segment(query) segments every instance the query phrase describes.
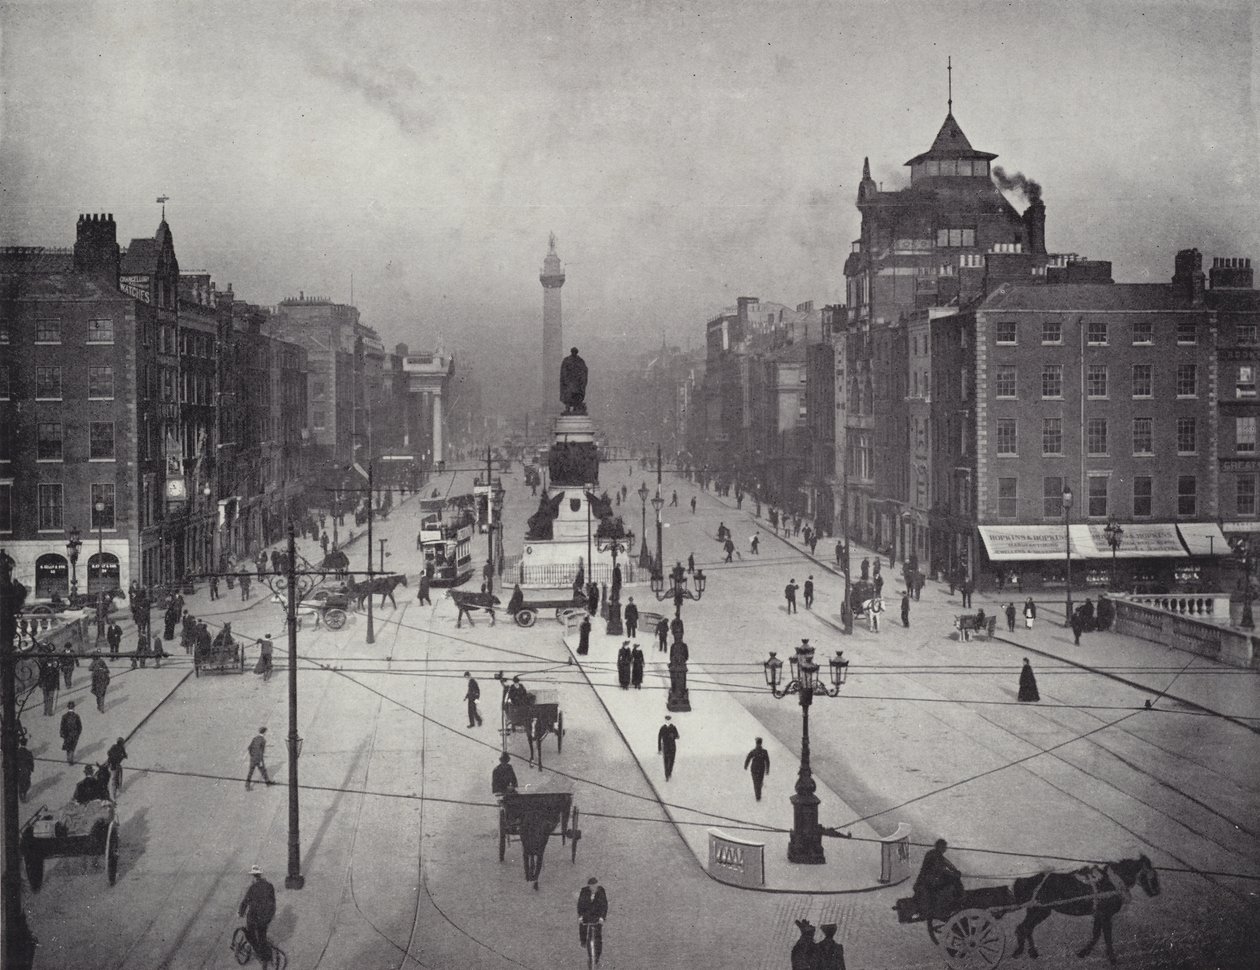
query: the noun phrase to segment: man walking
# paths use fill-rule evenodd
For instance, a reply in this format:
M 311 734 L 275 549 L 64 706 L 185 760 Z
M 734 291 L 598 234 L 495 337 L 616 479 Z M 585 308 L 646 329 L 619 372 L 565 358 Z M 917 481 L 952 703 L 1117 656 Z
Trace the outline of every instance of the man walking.
M 904 627 L 909 628 L 910 624 L 909 619 L 910 613 L 909 594 L 907 590 L 902 596 L 900 609 L 901 613 L 901 619 Z
M 106 663 L 97 651 L 94 656 L 89 669 L 91 680 L 91 692 L 96 698 L 98 712 L 105 712 L 104 700 L 110 680 L 110 673 Z
M 246 919 L 245 934 L 265 970 L 271 961 L 272 951 L 267 932 L 276 910 L 275 890 L 273 885 L 263 878 L 260 866 L 254 864 L 250 871 L 253 879 L 239 907 L 238 915 Z
M 79 716 L 75 711 L 75 704 L 72 700 L 67 706 L 67 710 L 60 722 L 60 736 L 62 740 L 62 746 L 66 753 L 67 764 L 74 764 L 75 751 L 82 732 L 82 722 Z
M 624 613 L 626 631 L 626 635 L 632 639 L 637 636 L 637 625 L 639 617 L 639 611 L 634 602 L 633 597 L 629 597 Z
M 258 729 L 258 734 L 249 742 L 248 753 L 250 761 L 249 768 L 245 782 L 246 789 L 251 790 L 252 786 L 251 781 L 256 768 L 268 786 L 273 784 L 269 776 L 264 763 L 266 742 L 265 735 L 267 730 L 265 726 Z
M 694 515 L 696 510 L 696 499 L 693 495 L 690 500 L 690 506 L 692 514 Z
M 431 586 L 431 580 L 428 574 L 422 572 L 418 581 L 418 605 L 432 605 L 430 596 Z
M 763 739 L 758 736 L 755 740 L 755 747 L 747 754 L 744 764 L 744 768 L 751 771 L 752 781 L 756 800 L 761 800 L 764 777 L 770 772 L 770 760 L 768 752 L 763 746 Z
M 45 716 L 52 716 L 54 708 L 56 695 L 60 681 L 59 661 L 54 656 L 48 655 L 40 663 L 40 684 L 43 694 Z
M 662 725 L 658 732 L 658 753 L 663 754 L 665 779 L 667 781 L 671 778 L 676 755 L 676 745 L 680 736 L 676 726 L 672 724 L 672 719 L 670 715 L 666 715 L 664 719 L 666 723 Z
M 248 573 L 243 573 L 240 577 L 240 588 L 241 600 L 246 601 L 250 599 L 251 593 L 251 579 Z
M 464 676 L 467 680 L 467 687 L 465 699 L 467 703 L 468 727 L 482 726 L 483 720 L 477 708 L 477 703 L 480 696 L 480 690 L 478 682 L 471 675 L 469 671 L 465 671 Z
M 67 690 L 71 688 L 73 671 L 79 664 L 78 658 L 75 656 L 73 648 L 68 642 L 63 648 L 63 652 L 59 659 L 60 668 L 64 681 L 64 686 Z
M 962 598 L 962 606 L 965 608 L 970 608 L 972 604 L 972 595 L 973 587 L 969 580 L 964 578 L 959 586 Z
M 121 787 L 122 769 L 122 761 L 128 759 L 123 737 L 119 737 L 114 744 L 107 751 L 106 762 L 112 777 L 114 793 L 116 797 Z
M 106 638 L 111 656 L 116 658 L 119 654 L 120 646 L 123 633 L 121 626 L 115 622 L 110 624 L 106 634 Z
M 219 593 L 218 576 L 210 576 L 210 598 L 212 602 L 219 598 Z
M 19 798 L 23 802 L 27 801 L 35 767 L 34 755 L 28 750 L 26 738 L 21 738 L 18 743 L 19 746 L 16 753 L 16 779 Z
M 735 550 L 735 546 L 732 539 L 728 537 L 724 540 L 723 545 L 725 556 L 724 563 L 732 563 Z
M 796 590 L 800 587 L 795 583 L 794 576 L 785 587 L 784 592 L 787 605 L 787 611 L 789 615 L 797 612 L 796 603 Z
M 812 608 L 812 604 L 814 599 L 814 584 L 812 574 L 808 576 L 803 588 L 804 604 L 807 610 Z
M 759 532 L 753 535 L 750 539 L 750 553 L 753 555 L 759 555 Z
M 658 647 L 661 652 L 667 651 L 667 643 L 669 631 L 669 622 L 663 616 L 657 623 L 655 630 L 658 642 Z
M 264 638 L 259 641 L 260 653 L 260 657 L 259 661 L 264 682 L 268 682 L 271 678 L 273 667 L 273 654 L 274 648 L 272 639 L 270 634 L 265 634 Z

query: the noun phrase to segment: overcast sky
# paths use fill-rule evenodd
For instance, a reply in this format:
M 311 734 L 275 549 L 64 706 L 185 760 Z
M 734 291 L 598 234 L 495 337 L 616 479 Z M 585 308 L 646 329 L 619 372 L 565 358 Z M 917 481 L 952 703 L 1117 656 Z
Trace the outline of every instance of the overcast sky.
M 183 270 L 207 270 L 250 302 L 271 303 L 302 290 L 349 301 L 352 272 L 355 301 L 387 342 L 444 343 L 468 350 L 493 402 L 527 379 L 541 329 L 540 265 L 552 230 L 566 265 L 565 338 L 598 367 L 645 343 L 702 344 L 703 320 L 743 294 L 790 304 L 843 301 L 843 260 L 859 228 L 854 199 L 864 155 L 886 189 L 909 180 L 902 163 L 929 146 L 946 113 L 946 56 L 954 57 L 954 113 L 973 145 L 1044 184 L 1048 248 L 1113 259 L 1118 281 L 1166 280 L 1176 249 L 1197 245 L 1206 255 L 1260 256 L 1255 5 L 1223 2 L 923 3 L 616 2 L 160 3 L 3 3 L 0 239 L 7 244 L 70 245 L 78 212 L 113 211 L 123 240 L 154 232 L 163 193 Z

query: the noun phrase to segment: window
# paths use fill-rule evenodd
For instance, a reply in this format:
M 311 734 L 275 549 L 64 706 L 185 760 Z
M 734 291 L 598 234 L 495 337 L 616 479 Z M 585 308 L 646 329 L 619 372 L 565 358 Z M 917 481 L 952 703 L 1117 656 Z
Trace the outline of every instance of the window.
M 60 400 L 62 396 L 61 379 L 61 368 L 53 366 L 36 366 L 35 371 L 36 382 L 35 395 L 37 399 L 45 399 Z
M 1087 342 L 1091 345 L 1107 345 L 1108 341 L 1108 325 L 1106 321 L 1089 321 L 1087 328 Z
M 1015 345 L 1017 342 L 1017 327 L 1015 321 L 998 321 L 995 325 L 995 340 L 998 345 Z
M 1257 426 L 1256 417 L 1236 417 L 1235 422 L 1235 449 L 1237 453 L 1256 453 L 1256 436 Z
M 1017 479 L 1013 477 L 1004 477 L 998 479 L 998 516 L 1002 518 L 1017 518 Z
M 1178 363 L 1177 368 L 1177 388 L 1176 392 L 1179 397 L 1192 397 L 1197 395 L 1197 365 L 1193 363 Z
M 975 228 L 939 228 L 937 232 L 937 247 L 975 247 Z
M 1104 364 L 1089 364 L 1087 368 L 1087 393 L 1089 398 L 1106 398 L 1108 394 L 1108 367 Z
M 1136 456 L 1153 454 L 1153 419 L 1149 417 L 1133 418 L 1132 453 Z
M 1063 449 L 1062 418 L 1044 418 L 1042 434 L 1042 455 L 1062 455 Z
M 0 487 L 0 533 L 13 532 L 12 499 L 12 485 L 4 482 Z
M 89 374 L 89 398 L 98 399 L 112 399 L 114 395 L 114 382 L 112 366 L 90 366 L 88 370 Z
M 960 159 L 957 163 L 957 174 L 960 176 L 972 176 L 972 162 L 968 159 Z
M 325 393 L 325 383 L 322 381 L 316 381 L 312 383 L 312 394 L 316 397 L 323 397 Z
M 62 460 L 62 425 L 58 422 L 37 422 L 37 460 Z
M 112 319 L 95 319 L 88 322 L 88 343 L 99 344 L 112 344 L 114 340 L 114 323 Z
M 1012 365 L 997 365 L 994 383 L 996 398 L 1016 398 L 1016 367 Z
M 90 459 L 111 459 L 115 458 L 114 422 L 91 422 L 89 426 L 89 441 L 90 445 L 89 454 Z
M 1043 365 L 1042 372 L 1042 398 L 1061 398 L 1063 394 L 1062 379 L 1062 365 L 1056 364 Z
M 11 462 L 14 451 L 13 443 L 14 439 L 14 422 L 6 415 L 0 412 L 0 462 Z
M 93 483 L 91 487 L 91 530 L 112 530 L 116 528 L 115 507 L 115 486 L 111 483 Z M 97 504 L 104 506 L 101 510 L 97 510 Z
M 1179 320 L 1177 326 L 1177 344 L 1195 344 L 1197 341 L 1197 321 L 1193 318 Z
M 1016 456 L 1018 452 L 1017 445 L 1017 420 L 1004 418 L 996 421 L 996 448 L 998 456 Z
M 1042 329 L 1041 344 L 1062 344 L 1062 322 L 1055 320 L 1047 320 L 1042 322 Z
M 1197 450 L 1197 422 L 1195 417 L 1179 417 L 1177 421 L 1177 448 L 1179 454 L 1194 454 Z
M 1146 321 L 1136 321 L 1133 325 L 1133 344 L 1138 345 L 1148 345 L 1153 343 L 1153 321 L 1148 320 Z
M 1143 517 L 1151 517 L 1152 511 L 1153 478 L 1147 476 L 1136 476 L 1133 480 L 1133 514 L 1134 518 Z
M 312 412 L 312 424 L 315 429 L 322 429 L 325 427 L 326 417 L 326 411 L 320 410 L 316 410 Z
M 1240 365 L 1237 372 L 1236 387 L 1236 398 L 1256 398 L 1256 378 L 1254 365 Z
M 1193 516 L 1197 514 L 1197 478 L 1192 475 L 1183 475 L 1178 477 L 1178 516 Z
M 176 398 L 176 386 L 175 371 L 170 368 L 163 367 L 161 370 L 161 393 L 163 401 L 174 401 Z
M 1043 518 L 1056 518 L 1063 515 L 1063 478 L 1057 476 L 1043 477 Z
M 1106 418 L 1089 418 L 1086 423 L 1087 443 L 1087 450 L 1090 455 L 1104 455 L 1108 453 L 1108 423 Z
M 1255 345 L 1258 341 L 1258 332 L 1260 329 L 1256 323 L 1238 323 L 1236 330 L 1236 339 L 1238 344 L 1243 345 Z
M 49 530 L 61 531 L 63 527 L 63 517 L 62 484 L 39 484 L 38 489 L 38 527 L 40 531 Z
M 59 344 L 61 340 L 61 322 L 59 318 L 37 319 L 35 342 L 42 343 Z
M 1088 516 L 1094 518 L 1108 516 L 1108 477 L 1104 475 L 1091 475 L 1088 479 Z
M 1254 515 L 1256 511 L 1256 502 L 1257 492 L 1255 475 L 1239 475 L 1236 482 L 1236 513 L 1242 515 Z
M 1132 396 L 1136 398 L 1147 398 L 1153 396 L 1153 365 L 1147 364 L 1134 364 L 1132 370 Z

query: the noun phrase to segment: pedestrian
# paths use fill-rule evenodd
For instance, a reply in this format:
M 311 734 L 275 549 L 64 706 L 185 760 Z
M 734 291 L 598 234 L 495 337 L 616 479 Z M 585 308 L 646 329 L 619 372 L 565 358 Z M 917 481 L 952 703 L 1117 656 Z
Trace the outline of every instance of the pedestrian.
M 658 731 L 658 753 L 663 754 L 665 781 L 669 780 L 672 774 L 676 755 L 676 745 L 680 736 L 676 726 L 672 724 L 672 719 L 670 715 L 665 715 L 665 722 Z
M 910 614 L 910 602 L 909 593 L 905 592 L 902 596 L 900 608 L 901 616 L 901 620 L 904 628 L 909 628 L 910 624 L 909 620 Z
M 643 679 L 645 658 L 639 644 L 635 642 L 631 654 L 631 684 L 636 689 L 641 689 Z
M 579 626 L 579 644 L 577 649 L 577 653 L 584 656 L 589 653 L 591 628 L 590 617 L 590 613 L 585 613 Z
M 868 628 L 870 632 L 879 632 L 880 622 L 881 615 L 884 609 L 882 598 L 876 597 L 871 600 L 867 613 L 868 619 Z
M 1032 630 L 1037 612 L 1036 606 L 1032 598 L 1028 597 L 1025 602 L 1023 609 L 1023 615 L 1026 629 Z
M 814 938 L 815 928 L 807 919 L 796 919 L 795 923 L 801 934 L 791 950 L 791 970 L 816 970 L 815 956 L 817 948 Z
M 264 682 L 268 682 L 271 678 L 273 667 L 273 657 L 274 645 L 270 634 L 265 634 L 263 638 L 258 643 L 260 653 L 259 660 L 260 669 Z
M 872 578 L 872 582 L 878 582 L 881 575 L 881 561 L 877 556 L 873 563 Z
M 667 645 L 669 629 L 669 623 L 667 619 L 663 617 L 658 621 L 655 631 L 658 642 L 658 649 L 662 652 L 667 651 Z
M 147 664 L 147 658 L 149 650 L 149 643 L 147 634 L 142 630 L 138 632 L 137 642 L 135 650 L 131 658 L 131 669 L 134 670 L 138 667 L 144 668 Z
M 123 633 L 121 626 L 115 622 L 110 624 L 106 636 L 111 656 L 116 658 L 119 654 L 120 646 Z
M 1090 632 L 1096 629 L 1095 622 L 1095 608 L 1092 599 L 1087 597 L 1079 609 L 1081 615 L 1083 630 L 1086 632 Z
M 96 698 L 98 712 L 104 713 L 105 709 L 104 701 L 111 677 L 108 666 L 98 652 L 96 652 L 89 668 L 91 680 L 91 692 Z
M 251 781 L 256 768 L 268 786 L 273 784 L 265 767 L 266 727 L 259 727 L 257 734 L 248 745 L 249 767 L 245 783 L 246 790 L 250 790 L 252 786 Z
M 118 737 L 115 743 L 107 750 L 106 763 L 112 773 L 113 789 L 116 797 L 121 787 L 122 771 L 122 761 L 128 759 L 123 737 Z
M 770 769 L 770 758 L 768 752 L 763 746 L 763 741 L 762 737 L 756 737 L 754 747 L 746 756 L 743 769 L 751 771 L 752 780 L 755 797 L 757 801 L 761 801 L 763 782 Z
M 66 759 L 69 764 L 74 764 L 75 752 L 79 739 L 82 733 L 82 722 L 79 716 L 75 711 L 75 703 L 71 700 L 67 705 L 67 709 L 60 722 L 60 735 L 63 749 L 66 753 Z
M 73 671 L 78 666 L 79 662 L 74 652 L 72 645 L 68 643 L 63 647 L 63 651 L 59 659 L 59 663 L 60 671 L 64 680 L 64 686 L 67 690 L 71 688 Z
M 810 574 L 804 584 L 803 589 L 804 604 L 807 609 L 811 609 L 814 598 L 814 587 L 813 576 Z
M 326 530 L 320 535 L 320 543 L 323 554 L 326 557 L 328 553 L 329 543 L 330 541 Z M 417 548 L 419 548 L 418 544 Z
M 1081 614 L 1079 610 L 1073 612 L 1070 623 L 1074 638 L 1074 645 L 1080 645 L 1080 637 L 1083 630 L 1084 626 Z
M 639 611 L 637 606 L 635 605 L 633 597 L 630 597 L 624 612 L 626 632 L 629 637 L 633 638 L 637 636 L 637 628 L 639 616 Z
M 876 572 L 873 578 L 873 585 L 876 598 L 882 597 L 882 590 L 884 583 L 882 575 Z
M 268 929 L 276 911 L 275 891 L 273 885 L 263 877 L 261 867 L 255 864 L 250 870 L 253 880 L 238 909 L 238 916 L 246 918 L 245 935 L 250 945 L 258 957 L 265 970 L 270 962 L 273 955 L 271 945 L 267 937 Z
M 164 613 L 164 621 L 163 638 L 168 641 L 174 638 L 176 625 L 179 619 L 179 609 L 173 600 Z
M 419 577 L 418 582 L 418 605 L 432 605 L 430 596 L 431 588 L 431 579 L 427 573 L 422 572 Z
M 752 555 L 759 555 L 759 532 L 756 532 L 750 539 L 750 551 Z
M 1028 658 L 1024 658 L 1019 680 L 1018 701 L 1023 702 L 1038 702 L 1040 698 L 1036 679 Z
M 155 635 L 152 639 L 151 644 L 151 653 L 155 661 L 155 668 L 160 668 L 161 664 L 161 660 L 164 655 L 164 649 L 161 638 Z
M 467 679 L 467 690 L 464 698 L 467 702 L 468 728 L 483 726 L 483 721 L 477 707 L 480 694 L 479 684 L 469 671 L 465 671 L 463 676 Z
M 692 496 L 690 500 L 690 506 L 692 514 L 694 515 L 696 510 L 696 504 L 697 504 L 695 496 Z
M 586 948 L 588 932 L 593 938 L 595 963 L 599 963 L 602 952 L 602 921 L 607 918 L 608 908 L 607 896 L 604 887 L 600 886 L 596 877 L 590 877 L 585 887 L 580 891 L 577 903 L 577 910 L 579 918 L 579 942 L 582 947 Z
M 256 572 L 257 578 L 260 582 L 265 579 L 267 559 L 265 551 L 260 551 L 256 563 Z
M 592 615 L 599 615 L 600 593 L 599 584 L 592 580 L 588 585 L 586 590 L 587 598 L 587 610 Z
M 618 681 L 620 686 L 623 690 L 629 688 L 631 680 L 631 654 L 630 641 L 626 640 L 618 651 L 617 662 Z
M 1009 601 L 1004 608 L 1008 630 L 1010 632 L 1014 632 L 1016 628 L 1016 609 L 1013 601 Z
M 836 543 L 834 552 L 836 565 L 840 566 L 842 562 L 843 552 L 843 542 L 838 540 Z
M 212 575 L 210 578 L 210 598 L 213 602 L 219 598 L 219 583 L 217 575 Z
M 27 801 L 35 767 L 34 755 L 27 749 L 27 742 L 26 738 L 19 738 L 15 764 L 18 796 L 23 803 Z
M 870 564 L 869 559 L 864 557 L 861 561 L 860 566 L 860 577 L 863 582 L 868 581 L 870 568 Z
M 687 570 L 688 574 L 694 574 L 695 570 L 695 563 L 694 552 L 688 554 L 688 561 Z
M 240 586 L 241 600 L 246 601 L 250 599 L 251 595 L 251 585 L 252 583 L 250 575 L 246 572 L 240 576 Z
M 970 608 L 972 604 L 973 583 L 968 579 L 964 578 L 960 585 L 960 591 L 962 595 L 962 604 L 964 608 Z
M 834 937 L 838 927 L 834 922 L 820 925 L 824 938 L 816 943 L 814 953 L 814 970 L 846 970 L 843 946 L 835 941 Z
M 52 716 L 54 708 L 56 694 L 60 683 L 60 668 L 58 659 L 53 656 L 46 656 L 40 663 L 40 684 L 43 694 L 45 716 Z
M 672 493 L 672 496 L 670 504 L 671 507 L 678 507 L 678 495 L 675 489 Z
M 796 605 L 796 590 L 800 587 L 795 583 L 794 576 L 785 587 L 784 592 L 788 615 L 797 612 Z
M 731 563 L 733 560 L 733 556 L 735 552 L 735 546 L 733 542 L 730 538 L 724 540 L 723 546 L 725 554 L 724 563 Z M 693 560 L 689 558 L 689 563 L 693 562 Z

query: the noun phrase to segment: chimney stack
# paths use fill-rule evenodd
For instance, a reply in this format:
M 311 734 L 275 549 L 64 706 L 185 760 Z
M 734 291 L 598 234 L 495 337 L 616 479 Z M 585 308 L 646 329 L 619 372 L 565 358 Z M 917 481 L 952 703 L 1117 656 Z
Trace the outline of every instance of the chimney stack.
M 1045 225 L 1046 211 L 1044 202 L 1039 199 L 1030 204 L 1022 215 L 1026 230 L 1027 242 L 1026 252 L 1036 254 L 1046 254 L 1045 237 Z
M 1196 248 L 1178 251 L 1175 258 L 1175 271 L 1172 281 L 1173 287 L 1194 306 L 1201 306 L 1204 301 L 1205 278 L 1202 269 L 1202 255 Z
M 118 287 L 120 268 L 120 251 L 117 241 L 116 223 L 112 214 L 102 214 L 79 215 L 77 224 L 76 241 L 74 249 L 74 267 L 76 272 L 97 274 L 106 276 L 114 287 Z
M 1209 275 L 1210 289 L 1254 289 L 1253 271 L 1250 258 L 1230 257 L 1214 257 Z

